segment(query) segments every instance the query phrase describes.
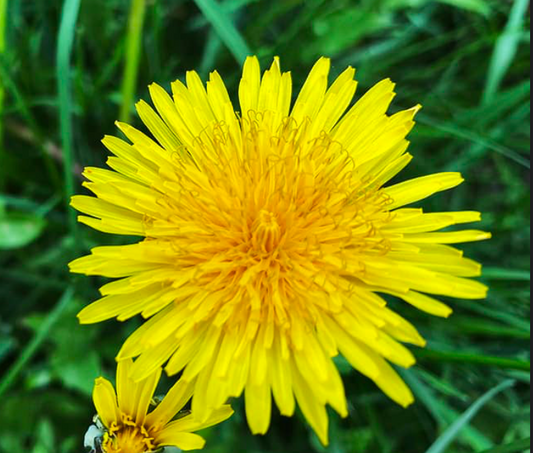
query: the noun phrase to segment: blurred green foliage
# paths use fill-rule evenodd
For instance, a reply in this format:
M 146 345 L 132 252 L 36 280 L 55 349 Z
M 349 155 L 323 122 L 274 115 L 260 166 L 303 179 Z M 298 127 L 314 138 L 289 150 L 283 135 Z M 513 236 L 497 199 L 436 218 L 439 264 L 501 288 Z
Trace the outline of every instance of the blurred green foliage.
M 485 452 L 521 453 L 529 448 L 529 325 L 530 239 L 529 146 L 530 132 L 529 31 L 528 0 L 194 0 L 127 1 L 123 0 L 85 0 L 77 15 L 76 0 L 0 0 L 0 387 L 0 452 L 71 453 L 83 451 L 82 440 L 94 411 L 90 397 L 93 379 L 101 373 L 112 378 L 116 350 L 137 321 L 123 324 L 112 321 L 94 326 L 77 326 L 76 312 L 96 297 L 100 279 L 71 277 L 66 263 L 98 244 L 124 243 L 126 239 L 106 236 L 68 222 L 73 213 L 65 207 L 71 190 L 81 193 L 80 169 L 86 165 L 104 165 L 106 152 L 99 142 L 103 135 L 116 133 L 113 124 L 121 112 L 138 124 L 132 100 L 148 98 L 147 85 L 153 81 L 165 85 L 195 68 L 204 76 L 215 67 L 225 77 L 231 93 L 235 94 L 242 61 L 249 48 L 266 65 L 277 54 L 299 87 L 313 62 L 322 54 L 333 58 L 333 76 L 350 64 L 358 69 L 359 93 L 387 76 L 399 83 L 395 110 L 421 103 L 425 107 L 411 136 L 414 161 L 401 178 L 446 170 L 463 171 L 468 183 L 425 204 L 429 210 L 477 209 L 485 213 L 482 227 L 495 233 L 490 242 L 465 246 L 466 252 L 486 265 L 484 280 L 492 287 L 487 301 L 450 301 L 456 312 L 450 320 L 433 319 L 391 300 L 392 306 L 417 324 L 430 342 L 427 351 L 417 351 L 419 366 L 402 373 L 417 395 L 417 404 L 407 410 L 395 406 L 370 383 L 340 361 L 350 405 L 350 416 L 345 421 L 331 415 L 331 446 L 324 450 L 299 416 L 289 420 L 275 415 L 271 430 L 266 437 L 252 437 L 247 429 L 240 400 L 234 404 L 238 413 L 229 422 L 206 432 L 209 453 L 308 453 L 425 453 L 434 443 L 450 453 Z M 516 383 L 481 406 L 472 406 L 479 397 L 510 378 Z

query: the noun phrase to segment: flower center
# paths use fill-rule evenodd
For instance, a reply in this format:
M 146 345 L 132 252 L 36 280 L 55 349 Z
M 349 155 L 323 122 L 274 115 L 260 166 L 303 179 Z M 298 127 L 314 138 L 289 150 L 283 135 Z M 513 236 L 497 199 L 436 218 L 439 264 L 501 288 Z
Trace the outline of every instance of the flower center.
M 253 225 L 252 234 L 252 243 L 254 247 L 264 253 L 270 253 L 278 246 L 280 239 L 280 227 L 274 214 L 265 210 L 261 210 L 257 219 Z
M 344 276 L 364 275 L 365 255 L 386 253 L 387 247 L 386 238 L 379 229 L 390 220 L 385 200 L 376 189 L 370 188 L 344 148 L 325 133 L 317 134 L 309 120 L 298 124 L 290 118 L 276 122 L 271 111 L 252 113 L 233 124 L 221 123 L 205 131 L 176 161 L 182 168 L 174 183 L 165 186 L 166 199 L 160 202 L 168 206 L 169 216 L 147 226 L 147 236 L 169 240 L 170 234 L 174 261 L 178 267 L 195 274 L 191 285 L 197 288 L 187 307 L 195 313 L 194 318 L 197 323 L 216 315 L 218 324 L 245 325 L 248 317 L 255 319 L 267 318 L 279 326 L 289 326 L 296 312 L 300 319 L 316 319 L 316 306 L 331 307 L 330 299 L 341 290 L 349 298 L 353 283 Z M 310 293 L 315 304 L 309 304 Z
M 145 453 L 153 451 L 156 447 L 153 441 L 145 427 L 136 424 L 129 415 L 122 414 L 123 423 L 121 426 L 113 424 L 109 430 L 104 436 L 103 449 L 104 453 Z

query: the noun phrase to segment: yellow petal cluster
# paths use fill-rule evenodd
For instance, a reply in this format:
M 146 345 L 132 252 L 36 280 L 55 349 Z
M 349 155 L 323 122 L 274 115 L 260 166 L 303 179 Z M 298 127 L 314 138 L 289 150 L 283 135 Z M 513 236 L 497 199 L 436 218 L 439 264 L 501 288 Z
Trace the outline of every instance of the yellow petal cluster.
M 253 433 L 265 433 L 269 427 L 273 399 L 283 415 L 292 416 L 297 404 L 324 444 L 328 440 L 327 404 L 344 417 L 348 412 L 342 380 L 332 359 L 340 354 L 400 405 L 412 404 L 413 395 L 389 363 L 410 368 L 415 362 L 413 355 L 402 343 L 425 344 L 415 327 L 388 308 L 380 294 L 393 295 L 430 314 L 447 317 L 452 310 L 433 296 L 475 299 L 486 297 L 487 287 L 467 277 L 479 276 L 482 268 L 449 244 L 487 239 L 491 235 L 476 230 L 440 231 L 453 225 L 480 221 L 478 212 L 425 213 L 421 208 L 406 207 L 464 182 L 459 173 L 440 173 L 386 186 L 410 161 L 407 137 L 420 106 L 391 115 L 386 113 L 395 94 L 391 80 L 381 81 L 352 105 L 356 87 L 354 68 L 348 68 L 329 86 L 330 61 L 324 57 L 316 63 L 293 105 L 291 73 L 281 71 L 278 58 L 262 76 L 257 58 L 249 57 L 245 63 L 238 93 L 240 107 L 235 109 L 219 73 L 212 73 L 206 87 L 195 72 L 187 72 L 186 83 L 172 82 L 172 96 L 155 84 L 149 88 L 154 108 L 141 101 L 136 108 L 152 137 L 126 124 L 117 125 L 129 141 L 107 136 L 102 142 L 114 155 L 107 161 L 112 170 L 86 168 L 87 188 L 97 196 L 75 196 L 71 204 L 84 214 L 78 220 L 103 232 L 142 237 L 137 244 L 94 248 L 91 255 L 71 262 L 71 271 L 117 279 L 101 288 L 102 297 L 78 314 L 82 323 L 95 323 L 115 317 L 121 322 L 139 314 L 148 320 L 127 339 L 118 356 L 119 362 L 138 356 L 130 372 L 135 380 L 144 380 L 163 365 L 170 376 L 183 371 L 182 382 L 194 385 L 193 411 L 205 421 L 229 399 L 244 394 L 248 422 Z
M 201 421 L 189 414 L 174 420 L 191 397 L 195 384 L 179 381 L 173 386 L 162 401 L 154 409 L 149 411 L 162 369 L 157 370 L 138 382 L 132 380 L 129 376 L 133 363 L 130 359 L 119 362 L 117 369 L 117 392 L 108 380 L 99 377 L 96 381 L 93 392 L 93 399 L 99 417 L 105 428 L 102 444 L 102 448 L 105 453 L 140 453 L 151 452 L 165 446 L 174 446 L 184 451 L 202 449 L 205 443 L 204 439 L 193 432 L 215 425 L 229 418 L 233 413 L 232 409 L 225 405 L 212 412 L 209 417 Z

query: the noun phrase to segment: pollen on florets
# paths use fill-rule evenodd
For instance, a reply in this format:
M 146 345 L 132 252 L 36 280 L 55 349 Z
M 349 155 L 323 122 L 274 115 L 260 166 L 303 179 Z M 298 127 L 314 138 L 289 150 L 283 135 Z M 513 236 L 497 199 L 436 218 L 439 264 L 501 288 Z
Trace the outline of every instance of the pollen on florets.
M 143 453 L 155 451 L 154 437 L 150 435 L 147 429 L 143 426 L 136 423 L 130 415 L 121 413 L 121 424 L 114 422 L 112 426 L 105 432 L 102 446 L 104 453 Z

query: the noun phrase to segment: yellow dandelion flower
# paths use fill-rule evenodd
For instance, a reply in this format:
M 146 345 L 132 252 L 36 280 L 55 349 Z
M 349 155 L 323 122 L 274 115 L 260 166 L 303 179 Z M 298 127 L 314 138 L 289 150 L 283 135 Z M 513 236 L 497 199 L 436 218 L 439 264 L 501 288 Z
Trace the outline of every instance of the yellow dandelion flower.
M 154 394 L 161 375 L 161 368 L 157 369 L 138 382 L 131 379 L 129 375 L 133 364 L 132 360 L 120 361 L 117 367 L 117 392 L 109 381 L 101 377 L 96 380 L 93 392 L 93 399 L 98 415 L 94 431 L 101 434 L 85 441 L 87 446 L 104 453 L 139 453 L 152 452 L 162 447 L 173 446 L 183 450 L 203 449 L 205 443 L 204 439 L 193 432 L 215 425 L 229 418 L 234 411 L 226 404 L 210 414 L 207 419 L 199 420 L 191 412 L 180 418 L 178 414 L 193 394 L 194 382 L 178 381 L 169 391 L 163 400 L 149 413 Z
M 113 171 L 87 167 L 85 186 L 98 197 L 75 196 L 71 204 L 86 215 L 78 220 L 100 231 L 144 237 L 138 244 L 95 248 L 91 255 L 72 262 L 71 271 L 120 279 L 101 287 L 103 297 L 78 314 L 82 323 L 93 323 L 116 317 L 120 322 L 139 314 L 150 319 L 124 342 L 118 360 L 140 356 L 131 369 L 135 379 L 143 379 L 164 363 L 170 376 L 183 371 L 184 382 L 196 382 L 192 408 L 205 418 L 229 398 L 245 394 L 247 420 L 253 433 L 265 433 L 270 425 L 272 396 L 283 415 L 292 416 L 296 402 L 322 441 L 327 444 L 328 419 L 325 405 L 330 404 L 342 417 L 348 414 L 343 384 L 332 358 L 340 354 L 398 403 L 407 407 L 414 397 L 388 362 L 408 368 L 416 362 L 411 352 L 400 343 L 426 344 L 412 325 L 389 309 L 380 294 L 389 294 L 433 315 L 447 317 L 452 310 L 430 295 L 474 299 L 486 297 L 487 287 L 466 277 L 479 276 L 481 267 L 449 244 L 487 239 L 490 235 L 481 231 L 440 232 L 444 227 L 481 220 L 478 212 L 425 213 L 420 209 L 407 206 L 464 182 L 459 173 L 441 173 L 383 187 L 410 162 L 407 137 L 419 106 L 390 116 L 385 114 L 395 94 L 391 80 L 381 81 L 350 108 L 356 88 L 353 68 L 346 69 L 328 89 L 329 58 L 317 61 L 293 106 L 291 74 L 281 72 L 278 58 L 262 76 L 257 58 L 246 60 L 239 88 L 240 110 L 236 113 L 219 73 L 211 73 L 206 89 L 196 72 L 187 72 L 186 85 L 179 81 L 172 83 L 173 98 L 157 84 L 149 87 L 156 112 L 143 100 L 136 105 L 140 117 L 155 139 L 122 122 L 117 125 L 131 143 L 109 136 L 102 141 L 115 156 L 107 160 Z

